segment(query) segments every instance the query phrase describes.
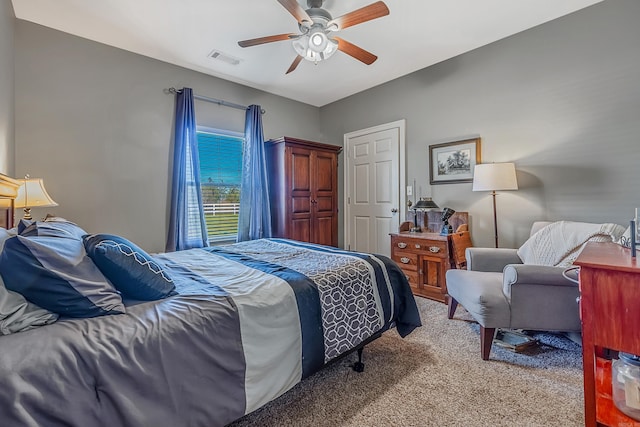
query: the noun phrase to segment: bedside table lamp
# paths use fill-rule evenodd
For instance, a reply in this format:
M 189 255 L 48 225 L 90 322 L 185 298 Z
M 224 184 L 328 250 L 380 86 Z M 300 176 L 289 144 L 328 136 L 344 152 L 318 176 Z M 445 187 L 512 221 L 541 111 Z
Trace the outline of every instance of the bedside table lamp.
M 505 190 L 517 190 L 518 188 L 514 163 L 488 163 L 476 165 L 474 169 L 473 186 L 472 191 L 491 191 L 493 202 L 494 228 L 495 240 L 495 247 L 498 248 L 498 233 L 496 207 L 496 191 Z
M 425 211 L 431 209 L 435 209 L 439 208 L 437 204 L 429 197 L 423 198 L 421 197 L 419 201 L 413 206 L 414 214 L 414 227 L 409 231 L 416 232 L 420 232 L 421 228 L 418 225 L 418 211 Z
M 44 207 L 59 206 L 48 194 L 44 186 L 42 179 L 36 178 L 31 178 L 27 174 L 24 179 L 17 180 L 22 184 L 18 189 L 18 193 L 14 203 L 14 208 L 23 208 L 24 212 L 24 216 L 23 219 L 32 220 L 32 217 L 30 211 L 32 207 Z

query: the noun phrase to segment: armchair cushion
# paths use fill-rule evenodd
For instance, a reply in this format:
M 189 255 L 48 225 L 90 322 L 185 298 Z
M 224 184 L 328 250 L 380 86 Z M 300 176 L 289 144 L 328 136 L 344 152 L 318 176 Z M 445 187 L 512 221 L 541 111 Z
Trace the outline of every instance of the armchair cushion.
M 504 268 L 507 264 L 513 264 L 522 262 L 517 253 L 517 249 L 497 248 L 484 248 L 472 247 L 466 249 L 467 270 L 490 272 L 502 272 Z
M 510 306 L 502 290 L 502 273 L 496 272 L 485 272 L 450 269 L 446 274 L 447 288 L 449 295 L 464 307 L 481 326 L 489 328 L 503 327 L 510 324 Z

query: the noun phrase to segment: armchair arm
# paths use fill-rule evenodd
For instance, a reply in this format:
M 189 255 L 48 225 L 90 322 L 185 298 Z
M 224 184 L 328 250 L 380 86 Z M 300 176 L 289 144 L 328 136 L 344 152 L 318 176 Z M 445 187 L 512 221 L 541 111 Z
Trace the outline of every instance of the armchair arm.
M 577 299 L 579 295 L 578 285 L 565 278 L 562 274 L 565 268 L 561 267 L 519 264 L 506 266 L 503 275 L 503 291 L 509 303 L 511 310 L 511 320 L 510 327 L 516 329 L 527 329 L 557 331 L 579 331 L 581 327 Z
M 517 249 L 497 248 L 487 248 L 471 247 L 466 249 L 465 253 L 467 264 L 467 270 L 491 272 L 502 272 L 504 268 L 507 264 L 521 264 L 522 262 L 517 253 Z
M 521 264 L 510 264 L 505 267 L 503 273 L 503 290 L 508 299 L 511 295 L 511 288 L 515 286 L 531 285 L 542 286 L 572 287 L 577 288 L 576 284 L 564 277 L 563 272 L 567 267 L 561 267 Z

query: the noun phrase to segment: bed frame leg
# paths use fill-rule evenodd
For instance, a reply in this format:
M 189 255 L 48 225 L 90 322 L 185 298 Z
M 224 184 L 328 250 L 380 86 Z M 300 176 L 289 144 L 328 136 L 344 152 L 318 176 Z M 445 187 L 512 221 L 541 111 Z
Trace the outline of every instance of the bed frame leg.
M 364 371 L 364 364 L 362 361 L 363 351 L 364 347 L 362 347 L 357 350 L 358 357 L 358 361 L 354 363 L 353 367 L 354 371 L 358 372 L 360 373 Z

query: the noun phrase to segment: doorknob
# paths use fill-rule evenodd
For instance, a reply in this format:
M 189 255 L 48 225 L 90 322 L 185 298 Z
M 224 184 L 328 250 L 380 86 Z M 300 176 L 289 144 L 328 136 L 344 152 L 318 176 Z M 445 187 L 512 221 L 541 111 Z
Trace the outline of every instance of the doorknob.
M 397 213 L 398 211 L 398 209 L 396 208 L 392 208 L 391 211 L 393 213 Z

